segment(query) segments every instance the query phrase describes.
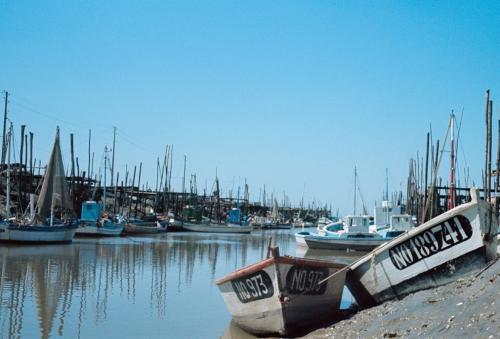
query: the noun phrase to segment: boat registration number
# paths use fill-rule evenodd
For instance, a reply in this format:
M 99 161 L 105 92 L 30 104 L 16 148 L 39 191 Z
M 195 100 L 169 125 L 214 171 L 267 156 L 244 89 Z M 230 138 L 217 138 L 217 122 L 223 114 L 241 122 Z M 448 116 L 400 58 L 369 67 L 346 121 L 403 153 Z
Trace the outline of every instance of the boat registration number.
M 242 278 L 232 280 L 231 283 L 234 291 L 241 303 L 245 303 L 271 297 L 274 293 L 273 283 L 269 275 L 264 271 L 259 271 Z
M 428 229 L 389 249 L 389 253 L 392 263 L 398 270 L 402 270 L 424 259 L 446 250 L 469 239 L 472 235 L 473 231 L 469 220 L 464 215 L 457 215 L 433 227 Z
M 286 276 L 286 286 L 289 293 L 297 295 L 297 294 L 312 295 L 321 295 L 325 293 L 328 281 L 321 284 L 317 284 L 322 280 L 327 277 L 328 273 L 328 268 L 310 268 L 293 266 L 288 272 Z

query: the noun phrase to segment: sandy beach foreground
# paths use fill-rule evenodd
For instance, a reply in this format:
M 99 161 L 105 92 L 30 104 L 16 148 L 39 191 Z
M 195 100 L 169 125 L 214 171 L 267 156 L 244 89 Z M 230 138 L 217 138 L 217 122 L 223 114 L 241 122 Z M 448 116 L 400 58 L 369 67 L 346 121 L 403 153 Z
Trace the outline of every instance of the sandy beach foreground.
M 394 337 L 417 338 L 496 338 L 500 332 L 500 261 L 498 260 L 487 268 L 447 285 L 428 290 L 422 291 L 412 294 L 401 300 L 387 302 L 381 305 L 358 312 L 344 320 L 312 332 L 303 337 L 308 338 L 390 338 Z

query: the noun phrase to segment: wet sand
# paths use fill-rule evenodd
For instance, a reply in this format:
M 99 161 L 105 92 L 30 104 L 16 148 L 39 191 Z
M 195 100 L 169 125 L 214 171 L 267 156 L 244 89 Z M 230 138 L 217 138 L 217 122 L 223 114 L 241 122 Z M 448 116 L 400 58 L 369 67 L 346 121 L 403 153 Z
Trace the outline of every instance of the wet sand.
M 414 293 L 400 300 L 387 302 L 381 305 L 360 311 L 341 321 L 324 328 L 318 329 L 305 335 L 304 338 L 391 338 L 395 337 L 416 338 L 499 338 L 500 328 L 500 260 L 498 260 L 487 268 L 476 272 L 447 285 Z

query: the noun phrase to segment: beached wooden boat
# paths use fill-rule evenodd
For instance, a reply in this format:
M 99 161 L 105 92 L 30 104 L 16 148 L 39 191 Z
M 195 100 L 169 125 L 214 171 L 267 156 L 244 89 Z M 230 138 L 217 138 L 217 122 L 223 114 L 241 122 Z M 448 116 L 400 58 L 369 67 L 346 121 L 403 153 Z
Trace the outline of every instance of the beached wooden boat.
M 246 267 L 232 273 L 216 282 L 233 319 L 238 325 L 247 331 L 256 334 L 277 333 L 281 335 L 287 335 L 297 329 L 309 326 L 334 316 L 339 310 L 346 274 L 345 265 L 320 260 L 300 258 L 279 255 L 279 251 L 275 248 L 271 257 L 260 262 Z M 320 284 L 329 274 L 334 276 Z
M 483 239 L 494 238 L 495 242 L 497 237 L 484 237 L 498 232 L 498 224 L 494 216 L 488 220 L 492 214 L 490 204 L 479 198 L 479 193 L 478 189 L 471 189 L 472 201 L 454 208 L 405 233 L 401 236 L 379 247 L 350 266 L 347 276 L 347 286 L 360 305 L 366 307 L 392 299 L 399 298 L 416 291 L 441 285 L 455 280 L 462 275 L 486 264 L 484 253 L 492 245 Z

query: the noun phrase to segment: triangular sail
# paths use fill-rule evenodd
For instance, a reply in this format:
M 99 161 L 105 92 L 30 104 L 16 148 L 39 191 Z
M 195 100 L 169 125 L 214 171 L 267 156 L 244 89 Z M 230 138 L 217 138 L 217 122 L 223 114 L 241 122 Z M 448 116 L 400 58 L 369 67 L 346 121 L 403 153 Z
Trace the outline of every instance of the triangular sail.
M 71 214 L 73 210 L 72 202 L 70 197 L 65 175 L 64 170 L 59 140 L 59 129 L 57 129 L 56 136 L 54 144 L 44 177 L 42 186 L 37 203 L 37 215 L 42 221 L 47 219 L 50 216 L 52 207 L 62 208 L 63 211 L 69 211 Z

